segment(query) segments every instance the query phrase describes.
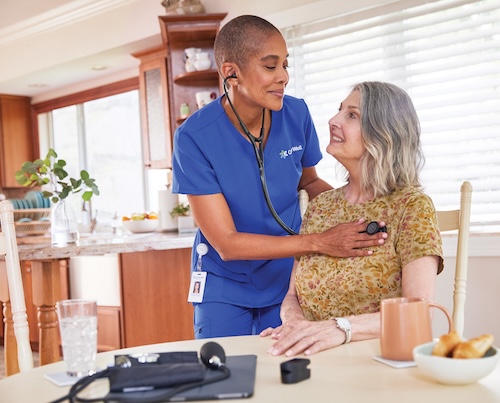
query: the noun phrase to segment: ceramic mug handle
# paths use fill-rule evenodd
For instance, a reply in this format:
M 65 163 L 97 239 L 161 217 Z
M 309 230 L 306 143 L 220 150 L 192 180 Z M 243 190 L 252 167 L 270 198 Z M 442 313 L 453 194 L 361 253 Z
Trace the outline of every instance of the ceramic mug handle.
M 451 316 L 448 311 L 443 305 L 430 301 L 428 302 L 429 308 L 433 308 L 431 307 L 437 308 L 442 311 L 445 315 L 448 321 L 449 328 L 448 333 L 452 331 L 453 323 Z

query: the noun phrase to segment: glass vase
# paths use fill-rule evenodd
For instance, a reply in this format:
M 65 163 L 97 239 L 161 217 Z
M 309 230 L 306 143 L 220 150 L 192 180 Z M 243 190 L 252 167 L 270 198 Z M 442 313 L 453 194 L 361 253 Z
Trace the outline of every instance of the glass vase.
M 74 210 L 70 203 L 65 199 L 61 199 L 51 207 L 51 242 L 53 246 L 65 246 L 76 243 L 79 239 L 78 226 L 76 215 Z

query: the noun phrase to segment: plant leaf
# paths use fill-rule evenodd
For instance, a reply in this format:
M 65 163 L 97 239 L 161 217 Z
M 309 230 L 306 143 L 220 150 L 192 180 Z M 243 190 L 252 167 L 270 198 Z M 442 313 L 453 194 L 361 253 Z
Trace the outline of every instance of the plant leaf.
M 85 191 L 82 195 L 83 200 L 85 201 L 89 201 L 91 198 L 93 194 L 91 191 Z
M 85 181 L 86 182 L 89 178 L 90 180 L 90 176 L 89 174 L 86 170 L 82 170 L 80 173 L 80 175 L 83 181 Z

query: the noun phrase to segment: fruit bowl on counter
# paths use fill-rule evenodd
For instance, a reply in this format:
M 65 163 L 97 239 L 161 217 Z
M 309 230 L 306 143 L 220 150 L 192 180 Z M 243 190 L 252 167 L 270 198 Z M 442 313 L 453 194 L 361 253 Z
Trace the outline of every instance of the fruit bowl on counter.
M 130 216 L 123 216 L 122 221 L 123 227 L 127 230 L 133 233 L 143 233 L 154 232 L 159 229 L 159 224 L 158 215 L 155 213 L 143 213 L 139 214 L 135 213 Z

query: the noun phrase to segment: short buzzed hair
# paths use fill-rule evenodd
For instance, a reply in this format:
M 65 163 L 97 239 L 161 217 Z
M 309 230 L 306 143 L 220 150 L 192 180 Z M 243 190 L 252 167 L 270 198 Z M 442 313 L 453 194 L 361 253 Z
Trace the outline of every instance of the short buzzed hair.
M 256 54 L 261 47 L 263 42 L 270 36 L 277 34 L 281 35 L 279 29 L 266 20 L 260 17 L 252 15 L 242 15 L 231 20 L 221 28 L 215 39 L 214 46 L 214 56 L 217 67 L 220 73 L 221 66 L 225 62 L 236 63 L 239 67 L 244 68 L 250 56 Z

